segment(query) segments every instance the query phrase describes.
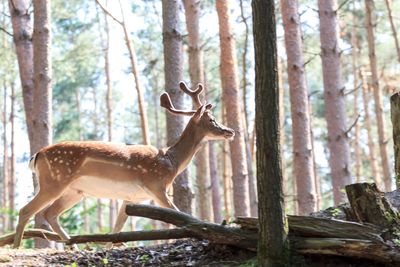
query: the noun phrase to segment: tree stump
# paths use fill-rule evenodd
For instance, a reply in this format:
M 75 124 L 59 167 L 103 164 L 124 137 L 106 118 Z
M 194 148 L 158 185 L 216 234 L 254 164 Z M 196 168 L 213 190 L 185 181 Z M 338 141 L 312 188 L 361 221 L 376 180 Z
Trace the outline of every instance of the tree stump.
M 356 219 L 360 222 L 365 223 L 369 223 L 390 229 L 400 225 L 400 218 L 398 212 L 392 208 L 391 204 L 388 201 L 384 196 L 382 192 L 379 191 L 374 183 L 359 183 L 345 186 L 351 208 L 353 212 Z
M 393 129 L 394 150 L 395 162 L 395 170 L 396 184 L 396 188 L 399 189 L 400 187 L 400 153 L 399 155 L 400 149 L 400 93 L 398 92 L 394 94 L 393 94 L 390 99 L 391 107 L 391 118 Z

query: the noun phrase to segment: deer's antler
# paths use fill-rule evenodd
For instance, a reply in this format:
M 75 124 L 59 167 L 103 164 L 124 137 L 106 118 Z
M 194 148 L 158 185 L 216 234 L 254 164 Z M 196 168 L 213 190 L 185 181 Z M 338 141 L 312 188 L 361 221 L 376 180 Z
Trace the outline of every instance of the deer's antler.
M 189 89 L 185 83 L 184 82 L 180 82 L 179 86 L 182 91 L 190 96 L 192 99 L 193 104 L 195 109 L 198 109 L 202 104 L 200 98 L 200 94 L 201 94 L 203 90 L 203 86 L 200 82 L 198 85 L 197 89 L 193 90 Z
M 179 110 L 174 107 L 168 94 L 169 93 L 164 92 L 160 97 L 160 106 L 166 109 L 171 113 L 177 115 L 193 116 L 196 112 L 195 110 Z

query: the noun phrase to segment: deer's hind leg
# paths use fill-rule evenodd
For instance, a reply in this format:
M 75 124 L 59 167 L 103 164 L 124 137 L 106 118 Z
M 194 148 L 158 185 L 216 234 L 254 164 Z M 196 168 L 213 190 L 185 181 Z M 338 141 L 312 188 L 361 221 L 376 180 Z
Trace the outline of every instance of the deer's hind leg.
M 54 201 L 54 203 L 44 210 L 44 216 L 54 231 L 64 240 L 68 240 L 70 237 L 60 225 L 59 222 L 59 216 L 67 210 L 71 208 L 80 201 L 82 200 L 83 196 L 82 192 L 75 189 L 66 189 L 63 193 L 58 199 Z
M 36 196 L 26 205 L 19 211 L 19 217 L 15 235 L 14 238 L 14 242 L 13 247 L 17 249 L 20 245 L 23 237 L 23 233 L 27 223 L 32 216 L 36 214 L 42 210 L 61 195 L 64 189 L 65 188 L 54 188 L 49 189 L 41 188 Z

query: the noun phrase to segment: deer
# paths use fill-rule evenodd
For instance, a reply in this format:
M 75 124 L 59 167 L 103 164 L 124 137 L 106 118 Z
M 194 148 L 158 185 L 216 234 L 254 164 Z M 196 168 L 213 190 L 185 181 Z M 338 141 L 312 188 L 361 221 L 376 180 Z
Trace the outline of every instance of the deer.
M 202 83 L 194 90 L 189 89 L 184 82 L 180 82 L 179 88 L 192 98 L 194 110 L 181 110 L 175 108 L 168 93 L 164 92 L 160 97 L 160 105 L 173 115 L 191 116 L 189 121 L 176 143 L 171 146 L 159 149 L 150 145 L 128 145 L 121 143 L 117 143 L 97 141 L 67 141 L 45 147 L 40 150 L 30 158 L 29 166 L 38 180 L 39 190 L 30 202 L 20 209 L 13 247 L 18 248 L 21 243 L 26 225 L 30 218 L 41 211 L 51 227 L 60 237 L 64 241 L 68 241 L 70 237 L 59 224 L 59 216 L 79 202 L 86 196 L 123 200 L 125 205 L 130 202 L 135 203 L 147 200 L 152 200 L 161 207 L 179 210 L 167 194 L 175 179 L 187 166 L 201 146 L 202 141 L 213 140 L 233 140 L 236 131 L 217 122 L 211 113 L 212 104 L 202 103 L 199 97 L 203 90 Z M 117 223 L 120 229 L 126 220 L 127 215 L 121 209 Z

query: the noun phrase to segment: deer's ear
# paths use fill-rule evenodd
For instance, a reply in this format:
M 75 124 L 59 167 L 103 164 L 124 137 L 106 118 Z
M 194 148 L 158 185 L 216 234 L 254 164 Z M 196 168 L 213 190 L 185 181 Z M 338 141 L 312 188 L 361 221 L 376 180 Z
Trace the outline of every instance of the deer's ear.
M 196 122 L 200 121 L 200 120 L 207 108 L 207 104 L 204 104 L 198 108 L 196 112 L 193 116 L 193 117 Z

